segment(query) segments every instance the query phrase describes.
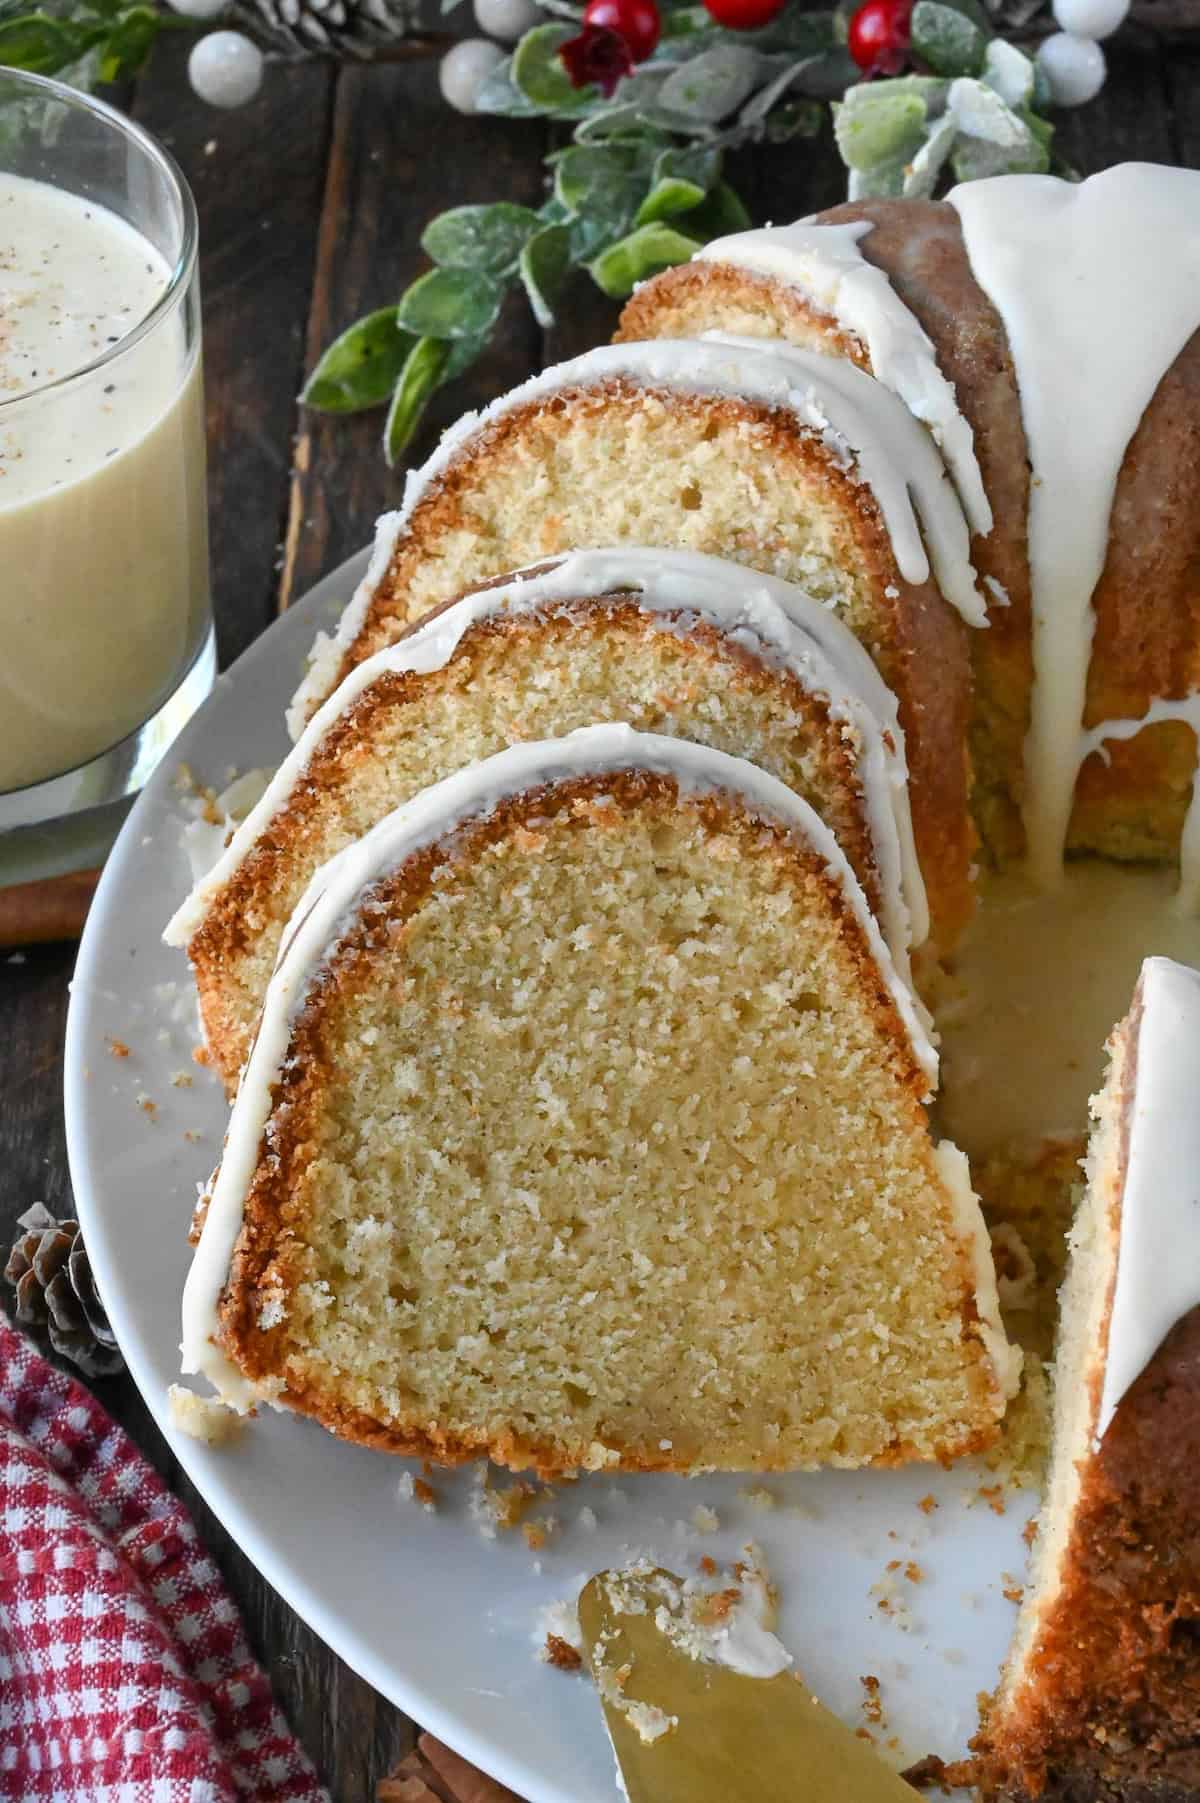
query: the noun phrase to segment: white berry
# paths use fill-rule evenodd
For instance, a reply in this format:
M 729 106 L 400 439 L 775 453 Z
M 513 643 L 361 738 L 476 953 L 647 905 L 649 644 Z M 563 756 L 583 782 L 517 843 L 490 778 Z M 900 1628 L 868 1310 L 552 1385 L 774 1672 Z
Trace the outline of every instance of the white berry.
M 192 88 L 201 99 L 216 107 L 235 108 L 245 104 L 256 96 L 262 84 L 264 63 L 263 52 L 241 32 L 222 30 L 205 35 L 194 46 L 188 59 L 188 75 Z
M 1037 60 L 1049 86 L 1051 103 L 1069 108 L 1083 104 L 1096 97 L 1104 83 L 1106 70 L 1104 54 L 1097 43 L 1090 39 L 1059 31 L 1044 40 L 1037 51 Z
M 452 108 L 463 114 L 475 113 L 479 93 L 484 83 L 504 58 L 504 53 L 500 46 L 488 39 L 474 38 L 462 41 L 451 48 L 441 61 L 439 72 L 439 83 L 443 97 Z
M 168 0 L 172 10 L 181 15 L 198 20 L 209 20 L 228 10 L 229 0 Z
M 1063 32 L 1091 40 L 1102 40 L 1112 34 L 1124 21 L 1130 9 L 1130 0 L 1053 0 L 1053 12 L 1055 20 Z
M 535 0 L 474 0 L 474 14 L 476 23 L 481 31 L 504 42 L 516 42 L 528 30 L 543 19 L 544 15 Z

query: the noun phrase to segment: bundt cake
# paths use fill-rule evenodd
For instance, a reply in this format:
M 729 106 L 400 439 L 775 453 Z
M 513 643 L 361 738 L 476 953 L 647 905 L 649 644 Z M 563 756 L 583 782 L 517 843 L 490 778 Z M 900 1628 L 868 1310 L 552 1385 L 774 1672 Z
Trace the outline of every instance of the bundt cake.
M 216 866 L 173 918 L 165 937 L 188 948 L 197 983 L 208 1049 L 231 1086 L 248 1052 L 284 926 L 317 867 L 423 787 L 518 740 L 548 738 L 606 719 L 692 739 L 750 759 L 808 800 L 830 827 L 862 885 L 901 975 L 909 975 L 909 946 L 927 935 L 927 911 L 912 840 L 903 739 L 893 698 L 860 645 L 840 620 L 791 584 L 693 553 L 619 548 L 570 554 L 552 565 L 486 586 L 428 616 L 392 646 L 359 664 L 317 715 Z
M 974 182 L 940 202 L 876 201 L 723 241 L 638 289 L 614 345 L 545 372 L 451 431 L 380 529 L 369 572 L 332 637 L 319 639 L 289 720 L 298 743 L 258 807 L 171 925 L 195 963 L 212 1050 L 227 1080 L 246 1062 L 184 1300 L 184 1361 L 241 1409 L 264 1397 L 316 1417 L 347 1438 L 451 1462 L 482 1456 L 533 1469 L 761 1469 L 948 1458 L 987 1444 L 1018 1378 L 965 1158 L 937 1134 L 935 1034 L 909 980 L 909 950 L 929 939 L 917 973 L 944 1023 L 976 1120 L 997 1083 L 1026 1097 L 1050 1066 L 1086 1067 L 1099 969 L 1097 860 L 1179 862 L 1178 909 L 1200 911 L 1200 173 L 1126 165 L 1076 186 L 1037 176 Z M 992 1799 L 1200 1801 L 1200 1541 L 1193 1518 L 1200 1436 L 1200 1210 L 1195 1199 L 1200 973 L 1154 957 L 1111 1047 L 1061 1308 L 1051 1480 L 1016 1642 L 980 1738 L 980 1783 Z M 1158 951 L 1167 869 L 1120 875 L 1139 895 L 1113 931 Z M 975 1056 L 1014 960 L 1035 971 L 1019 994 L 1015 1058 Z M 990 940 L 971 922 L 976 825 L 992 862 Z M 1022 933 L 1055 906 L 1062 957 L 1028 958 Z M 990 1142 L 991 1163 L 1020 1191 L 1021 1161 Z
M 1128 1016 L 1113 1033 L 1107 1082 L 1093 1103 L 1095 1123 L 1062 1301 L 1056 1371 L 1053 1461 L 1016 1637 L 979 1742 L 983 1794 L 1010 1803 L 1090 1803 L 1091 1799 L 1190 1803 L 1200 1795 L 1200 1208 L 1200 973 L 1161 957 L 1146 961 Z
M 703 551 L 794 581 L 841 615 L 868 650 L 896 698 L 906 738 L 914 828 L 937 940 L 951 944 L 970 911 L 969 863 L 973 841 L 968 811 L 965 743 L 969 682 L 966 621 L 985 618 L 968 559 L 968 528 L 936 447 L 890 390 L 853 367 L 786 347 L 733 341 L 608 346 L 539 375 L 451 430 L 425 467 L 409 476 L 403 510 L 382 520 L 371 567 L 332 639 L 322 637 L 292 714 L 294 733 L 346 672 L 436 605 L 497 574 L 582 545 L 626 542 Z
M 1174 860 L 1193 790 L 1200 663 L 1200 172 L 1125 164 L 1076 185 L 1041 176 L 1008 176 L 961 185 L 943 202 L 881 201 L 842 206 L 797 226 L 727 237 L 640 287 L 622 314 L 619 339 L 678 338 L 715 329 L 785 339 L 870 370 L 924 420 L 943 449 L 975 534 L 971 551 L 990 598 L 988 631 L 970 635 L 977 684 L 972 713 L 973 808 L 986 843 L 1002 861 L 1026 849 L 1037 881 L 1054 883 L 1065 848 L 1123 859 Z M 1193 908 L 1200 899 L 1200 817 L 1185 882 Z
M 924 1111 L 937 1063 L 922 1022 L 834 836 L 796 793 L 746 760 L 681 739 L 598 725 L 554 741 L 517 744 L 426 789 L 321 868 L 291 919 L 240 1089 L 184 1298 L 184 1368 L 206 1372 L 235 1406 L 266 1396 L 317 1417 L 348 1438 L 450 1462 L 482 1456 L 549 1474 L 582 1468 L 743 1469 L 898 1462 L 959 1454 L 990 1440 L 1019 1363 L 1003 1337 L 985 1232 L 960 1153 L 931 1139 Z

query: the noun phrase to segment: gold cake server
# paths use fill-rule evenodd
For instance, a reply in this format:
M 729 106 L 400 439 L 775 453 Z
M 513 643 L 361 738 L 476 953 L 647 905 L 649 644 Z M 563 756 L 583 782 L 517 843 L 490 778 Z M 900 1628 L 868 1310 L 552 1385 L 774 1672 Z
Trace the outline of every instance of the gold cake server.
M 578 1607 L 587 1663 L 600 1693 L 607 1727 L 630 1803 L 914 1803 L 916 1793 L 844 1724 L 813 1697 L 807 1684 L 790 1668 L 770 1677 L 752 1676 L 688 1650 L 682 1603 L 682 1581 L 667 1572 L 648 1567 L 598 1574 L 582 1589 Z

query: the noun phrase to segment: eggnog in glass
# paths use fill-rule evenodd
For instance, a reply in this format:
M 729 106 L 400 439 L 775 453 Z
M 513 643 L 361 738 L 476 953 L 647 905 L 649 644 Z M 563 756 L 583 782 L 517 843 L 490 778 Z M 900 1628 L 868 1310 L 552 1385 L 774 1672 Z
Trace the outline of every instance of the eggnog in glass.
M 184 180 L 164 149 L 113 109 L 48 80 L 2 71 L 0 80 L 0 830 L 54 819 L 115 800 L 137 789 L 212 685 L 215 663 L 209 588 L 195 208 Z

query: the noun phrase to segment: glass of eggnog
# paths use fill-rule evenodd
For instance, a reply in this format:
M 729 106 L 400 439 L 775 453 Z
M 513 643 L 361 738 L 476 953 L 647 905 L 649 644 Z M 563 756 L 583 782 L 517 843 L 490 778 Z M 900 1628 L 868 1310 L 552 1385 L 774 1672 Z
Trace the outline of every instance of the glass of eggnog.
M 213 683 L 215 662 L 209 587 L 196 214 L 187 183 L 162 147 L 112 108 L 47 79 L 0 70 L 0 831 L 51 820 L 114 801 L 138 788 Z

